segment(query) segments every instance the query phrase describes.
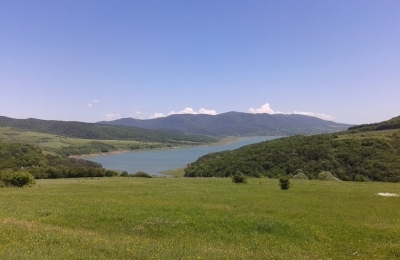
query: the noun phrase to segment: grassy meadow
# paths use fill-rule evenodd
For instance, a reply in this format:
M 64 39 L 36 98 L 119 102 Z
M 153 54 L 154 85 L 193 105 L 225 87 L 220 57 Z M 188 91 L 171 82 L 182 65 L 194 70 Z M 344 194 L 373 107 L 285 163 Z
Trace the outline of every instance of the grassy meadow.
M 0 259 L 400 259 L 400 197 L 382 197 L 375 195 L 380 192 L 400 193 L 400 184 L 382 183 L 331 182 L 291 180 L 292 186 L 288 191 L 280 190 L 276 179 L 249 179 L 249 184 L 233 184 L 229 178 L 198 178 L 194 179 L 178 178 L 156 178 L 152 179 L 115 177 L 111 178 L 40 180 L 32 188 L 0 188 Z
M 54 149 L 66 147 L 87 145 L 91 142 L 96 141 L 104 143 L 109 145 L 113 145 L 118 147 L 123 148 L 127 147 L 131 145 L 136 145 L 144 142 L 137 141 L 115 140 L 105 140 L 85 139 L 65 137 L 61 136 L 43 133 L 27 131 L 18 130 L 8 127 L 0 127 L 0 138 L 3 142 L 12 143 L 19 142 L 34 145 L 36 145 L 45 150 L 48 148 L 54 148 Z

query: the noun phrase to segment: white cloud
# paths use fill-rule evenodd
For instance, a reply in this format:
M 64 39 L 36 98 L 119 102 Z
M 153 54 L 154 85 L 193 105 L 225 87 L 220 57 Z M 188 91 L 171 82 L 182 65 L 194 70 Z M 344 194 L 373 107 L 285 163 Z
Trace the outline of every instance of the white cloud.
M 95 105 L 94 104 L 101 102 L 98 100 L 93 100 L 92 102 L 87 105 L 87 107 L 91 108 Z
M 250 113 L 256 114 L 257 113 L 279 114 L 296 114 L 310 116 L 319 118 L 325 120 L 332 120 L 335 118 L 334 117 L 323 113 L 305 112 L 295 111 L 291 113 L 276 111 L 275 111 L 271 108 L 269 103 L 266 103 L 260 107 L 255 109 L 251 107 L 248 111 Z
M 330 120 L 334 119 L 334 117 L 323 113 L 304 112 L 294 111 L 293 114 L 305 115 L 314 117 L 318 117 L 318 118 L 326 120 Z
M 119 114 L 115 114 L 109 113 L 111 114 L 106 114 L 105 116 L 105 120 L 107 121 L 116 120 L 121 118 L 121 115 Z
M 135 111 L 134 113 L 129 115 L 128 117 L 129 117 L 137 119 L 145 119 L 145 118 L 141 112 L 139 111 Z
M 166 116 L 162 113 L 157 113 L 157 112 L 153 114 L 150 118 L 151 119 L 163 117 L 164 117 Z
M 214 110 L 208 110 L 204 108 L 200 108 L 199 111 L 196 111 L 192 109 L 194 108 L 187 107 L 186 108 L 182 110 L 177 112 L 173 111 L 169 112 L 168 115 L 177 114 L 195 114 L 193 115 L 200 114 L 204 114 L 215 115 L 218 113 Z
M 268 103 L 266 103 L 259 108 L 255 109 L 251 107 L 248 111 L 249 112 L 254 114 L 258 113 L 262 113 L 275 114 L 275 112 L 270 108 L 270 104 Z
M 199 110 L 199 114 L 204 114 L 215 115 L 217 114 L 215 110 L 209 110 L 202 108 Z

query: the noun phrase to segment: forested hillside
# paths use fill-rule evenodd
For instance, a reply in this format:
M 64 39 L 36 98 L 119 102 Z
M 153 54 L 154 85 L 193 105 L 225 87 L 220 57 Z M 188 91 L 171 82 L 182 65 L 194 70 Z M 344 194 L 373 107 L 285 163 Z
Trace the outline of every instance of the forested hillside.
M 396 131 L 371 132 L 360 134 L 351 134 L 351 132 L 344 132 L 340 134 L 328 134 L 309 136 L 296 136 L 277 139 L 243 147 L 236 150 L 209 154 L 188 165 L 185 169 L 185 177 L 227 177 L 239 171 L 248 176 L 262 176 L 275 177 L 285 175 L 292 176 L 302 172 L 310 179 L 315 179 L 321 171 L 330 171 L 333 175 L 341 180 L 350 181 L 377 181 L 400 182 L 400 130 Z
M 136 127 L 141 127 L 151 129 L 178 130 L 187 133 L 208 135 L 217 136 L 281 136 L 301 134 L 311 134 L 335 132 L 347 129 L 350 125 L 332 122 L 309 116 L 292 114 L 288 115 L 284 114 L 254 114 L 235 112 L 229 112 L 216 115 L 207 115 L 201 114 L 197 115 L 187 114 L 177 114 L 166 117 L 144 120 L 129 118 L 125 118 L 108 122 L 104 121 L 99 123 L 111 125 L 122 125 Z
M 348 130 L 350 130 L 353 132 L 359 132 L 374 131 L 392 129 L 400 129 L 400 116 L 398 116 L 386 121 L 378 123 L 358 125 L 350 127 L 349 128 Z
M 31 173 L 36 178 L 63 178 L 86 177 L 94 177 L 113 176 L 119 174 L 113 171 L 103 169 L 101 165 L 94 162 L 84 160 L 43 154 L 42 150 L 36 146 L 24 144 L 9 144 L 0 142 L 0 172 L 14 172 L 25 171 Z
M 205 136 L 186 134 L 178 132 L 153 130 L 123 126 L 116 126 L 102 125 L 90 123 L 64 121 L 42 120 L 30 118 L 31 119 L 16 119 L 0 116 L 0 124 L 20 129 L 69 137 L 88 139 L 105 140 L 131 140 L 147 142 L 155 142 L 175 144 L 188 143 L 186 142 L 197 143 L 207 143 L 216 141 L 216 138 Z

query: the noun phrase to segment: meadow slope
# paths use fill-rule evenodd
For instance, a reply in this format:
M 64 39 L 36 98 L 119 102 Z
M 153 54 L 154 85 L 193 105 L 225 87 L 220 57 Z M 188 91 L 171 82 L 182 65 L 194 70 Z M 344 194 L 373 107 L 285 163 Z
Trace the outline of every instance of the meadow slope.
M 400 185 L 392 183 L 371 183 L 307 181 L 291 180 L 293 186 L 287 191 L 280 190 L 276 179 L 250 179 L 248 184 L 233 184 L 229 178 L 170 178 L 164 179 L 116 178 L 37 180 L 37 186 L 30 188 L 0 188 L 0 259 L 7 259 L 396 259 L 400 258 L 400 230 L 399 207 L 400 197 L 378 197 L 377 192 L 388 192 L 400 194 Z

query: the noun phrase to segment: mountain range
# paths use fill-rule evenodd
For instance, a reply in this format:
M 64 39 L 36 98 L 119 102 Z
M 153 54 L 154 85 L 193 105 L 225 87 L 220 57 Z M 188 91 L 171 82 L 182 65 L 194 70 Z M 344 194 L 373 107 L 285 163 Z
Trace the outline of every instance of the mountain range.
M 299 135 L 304 135 L 335 132 L 348 129 L 352 125 L 323 120 L 319 118 L 304 115 L 292 114 L 254 114 L 238 112 L 229 112 L 221 114 L 213 115 L 199 114 L 195 115 L 191 114 L 176 114 L 165 117 L 152 119 L 144 119 L 124 118 L 112 121 L 102 121 L 97 123 L 107 125 L 120 125 L 150 129 L 167 130 L 174 130 L 194 134 L 217 136 L 261 136 L 272 135 L 276 136 Z

